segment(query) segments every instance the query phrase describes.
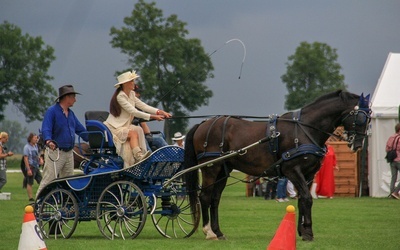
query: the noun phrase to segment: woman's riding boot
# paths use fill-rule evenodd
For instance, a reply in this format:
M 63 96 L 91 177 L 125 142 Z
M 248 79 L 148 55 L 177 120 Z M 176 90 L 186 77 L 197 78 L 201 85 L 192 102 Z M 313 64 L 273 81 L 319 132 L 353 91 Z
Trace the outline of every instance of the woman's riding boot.
M 148 151 L 144 154 L 142 152 L 140 148 L 138 147 L 136 147 L 132 149 L 132 152 L 134 157 L 137 162 L 138 162 L 148 157 L 151 153 L 152 152 Z

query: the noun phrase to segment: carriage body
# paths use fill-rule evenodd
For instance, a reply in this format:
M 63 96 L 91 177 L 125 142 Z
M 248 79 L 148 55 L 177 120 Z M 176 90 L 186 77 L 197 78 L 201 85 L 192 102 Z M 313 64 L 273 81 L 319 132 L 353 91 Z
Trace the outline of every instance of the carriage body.
M 150 156 L 134 165 L 123 169 L 123 161 L 116 153 L 109 132 L 100 120 L 86 120 L 89 137 L 90 153 L 87 160 L 82 165 L 83 174 L 56 179 L 47 185 L 38 195 L 35 205 L 35 212 L 39 227 L 45 237 L 60 238 L 68 238 L 72 236 L 78 223 L 84 221 L 97 221 L 97 225 L 101 233 L 108 239 L 123 238 L 134 238 L 139 235 L 145 224 L 147 215 L 151 216 L 154 225 L 159 233 L 168 238 L 180 238 L 192 236 L 200 221 L 192 219 L 198 217 L 191 214 L 187 195 L 185 182 L 177 179 L 171 182 L 166 188 L 162 184 L 183 168 L 184 150 L 176 146 L 165 146 L 153 152 Z

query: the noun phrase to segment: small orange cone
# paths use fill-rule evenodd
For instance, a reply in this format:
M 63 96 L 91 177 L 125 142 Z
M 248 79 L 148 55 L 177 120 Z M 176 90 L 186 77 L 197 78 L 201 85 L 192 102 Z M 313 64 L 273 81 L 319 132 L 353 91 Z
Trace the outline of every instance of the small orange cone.
M 47 248 L 44 241 L 40 230 L 38 226 L 33 212 L 34 210 L 32 206 L 29 205 L 25 207 L 25 213 L 22 226 L 22 230 L 18 247 L 18 250 L 47 250 Z
M 295 207 L 291 205 L 290 205 L 286 207 L 286 212 L 287 212 L 277 230 L 272 240 L 267 248 L 267 250 L 295 250 L 296 248 L 296 232 L 295 211 Z

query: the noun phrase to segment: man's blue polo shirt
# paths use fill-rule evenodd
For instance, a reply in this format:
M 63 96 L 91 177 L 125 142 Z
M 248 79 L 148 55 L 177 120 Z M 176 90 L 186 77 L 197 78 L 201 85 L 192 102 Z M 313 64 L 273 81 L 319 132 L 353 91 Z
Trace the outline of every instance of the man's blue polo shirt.
M 81 133 L 86 131 L 85 127 L 81 124 L 71 109 L 68 110 L 68 117 L 64 116 L 63 110 L 59 103 L 56 103 L 47 110 L 44 117 L 42 124 L 42 134 L 44 141 L 50 140 L 54 140 L 58 145 L 60 149 L 68 150 L 73 148 L 75 144 L 75 134 L 79 135 Z M 86 132 L 82 137 L 86 141 L 88 141 L 88 135 Z

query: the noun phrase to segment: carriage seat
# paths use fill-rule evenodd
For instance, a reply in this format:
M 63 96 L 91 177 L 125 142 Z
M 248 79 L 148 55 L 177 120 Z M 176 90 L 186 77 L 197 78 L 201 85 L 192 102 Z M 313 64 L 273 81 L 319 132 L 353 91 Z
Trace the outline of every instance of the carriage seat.
M 95 152 L 100 153 L 111 154 L 115 154 L 116 152 L 115 146 L 113 141 L 113 137 L 111 131 L 103 124 L 104 123 L 97 120 L 87 120 L 86 123 L 86 128 L 89 134 L 89 145 L 91 149 Z
M 92 150 L 96 153 L 103 154 L 110 154 L 115 155 L 116 153 L 115 144 L 114 146 L 113 137 L 111 131 L 103 123 L 107 118 L 109 114 L 107 111 L 87 111 L 85 114 L 86 126 L 89 136 L 89 145 Z
M 108 118 L 109 112 L 105 111 L 88 111 L 86 112 L 85 113 L 85 120 L 97 120 L 101 122 L 103 122 Z

